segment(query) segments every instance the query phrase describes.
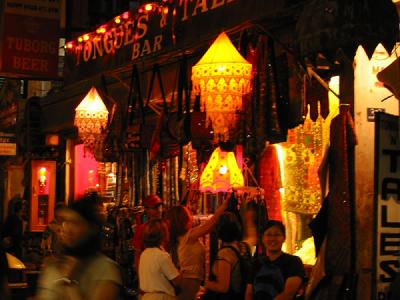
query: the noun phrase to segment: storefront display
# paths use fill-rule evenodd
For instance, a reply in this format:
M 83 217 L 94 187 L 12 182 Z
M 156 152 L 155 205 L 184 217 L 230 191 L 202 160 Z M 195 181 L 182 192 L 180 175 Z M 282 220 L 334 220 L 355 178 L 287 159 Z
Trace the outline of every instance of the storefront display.
M 74 155 L 75 159 L 74 172 L 75 177 L 74 186 L 74 191 L 75 199 L 78 199 L 88 192 L 92 191 L 96 191 L 104 198 L 105 202 L 114 201 L 116 196 L 117 170 L 117 163 L 113 162 L 98 162 L 91 153 L 85 151 L 85 146 L 82 144 L 76 146 Z
M 32 161 L 31 166 L 32 177 L 31 182 L 30 220 L 30 230 L 33 232 L 43 232 L 49 223 L 54 217 L 55 195 L 56 173 L 56 161 Z

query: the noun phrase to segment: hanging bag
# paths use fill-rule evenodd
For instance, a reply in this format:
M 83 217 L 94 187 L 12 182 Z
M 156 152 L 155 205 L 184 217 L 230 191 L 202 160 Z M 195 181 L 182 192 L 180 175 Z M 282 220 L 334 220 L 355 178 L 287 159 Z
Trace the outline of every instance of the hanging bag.
M 181 61 L 179 65 L 178 83 L 177 104 L 177 112 L 168 112 L 167 126 L 166 128 L 170 137 L 174 139 L 177 143 L 181 145 L 185 145 L 189 142 L 190 138 L 190 121 L 191 117 L 190 110 L 190 93 L 188 84 L 187 69 L 187 62 L 185 56 Z M 185 99 L 185 111 L 184 113 L 183 103 Z
M 135 64 L 132 68 L 131 80 L 130 85 L 128 97 L 128 111 L 126 117 L 126 132 L 124 142 L 124 151 L 132 151 L 140 149 L 141 143 L 140 134 L 141 126 L 144 122 L 143 105 L 140 105 L 140 109 L 141 119 L 135 120 L 136 104 L 139 100 L 139 104 L 143 103 L 140 86 L 139 73 Z
M 115 103 L 114 103 L 111 110 L 107 126 L 103 128 L 101 133 L 102 137 L 96 142 L 94 150 L 94 156 L 98 162 L 99 161 L 104 162 L 109 161 L 109 162 L 118 160 L 119 147 L 119 140 L 115 133 L 115 125 L 113 121 L 114 117 L 115 109 Z M 97 90 L 101 95 L 104 91 L 105 99 L 115 102 L 109 94 L 108 92 L 106 79 L 103 73 L 101 76 L 101 88 Z
M 157 79 L 161 93 L 163 104 L 163 111 L 160 117 L 156 128 L 152 136 L 150 151 L 150 156 L 152 160 L 159 156 L 162 158 L 169 158 L 177 156 L 179 153 L 180 149 L 178 141 L 169 133 L 168 126 L 168 119 L 171 118 L 169 110 L 166 99 L 164 87 L 162 81 L 161 73 L 158 64 L 154 64 L 153 70 L 150 82 L 148 95 L 147 102 L 150 101 L 155 79 Z M 174 91 L 172 94 L 172 100 L 174 95 Z

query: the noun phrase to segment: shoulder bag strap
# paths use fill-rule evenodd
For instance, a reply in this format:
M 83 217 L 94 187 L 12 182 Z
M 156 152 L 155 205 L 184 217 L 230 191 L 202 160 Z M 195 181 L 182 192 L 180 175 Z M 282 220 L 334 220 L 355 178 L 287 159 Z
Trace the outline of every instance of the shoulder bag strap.
M 140 115 L 142 119 L 142 122 L 144 122 L 144 115 L 143 100 L 141 90 L 140 78 L 138 69 L 136 65 L 133 65 L 132 69 L 130 85 L 128 97 L 128 110 L 130 107 L 130 112 L 129 117 L 127 121 L 129 126 L 133 121 L 135 116 L 136 106 L 137 101 L 139 101 L 139 105 Z
M 168 113 L 168 105 L 167 107 L 165 92 L 162 80 L 160 69 L 158 64 L 153 65 L 153 69 L 149 87 L 147 100 L 146 103 L 146 108 L 147 106 L 148 108 L 151 97 L 154 84 L 154 81 L 156 77 L 159 84 L 160 89 L 163 101 L 163 104 L 165 113 Z

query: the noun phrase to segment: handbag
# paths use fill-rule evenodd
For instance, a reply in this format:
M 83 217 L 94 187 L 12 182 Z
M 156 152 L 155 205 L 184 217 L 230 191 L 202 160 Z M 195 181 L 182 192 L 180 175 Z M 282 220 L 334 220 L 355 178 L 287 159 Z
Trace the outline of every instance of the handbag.
M 125 151 L 130 151 L 139 150 L 141 146 L 141 140 L 140 136 L 141 126 L 144 121 L 143 103 L 140 85 L 139 72 L 135 64 L 132 69 L 131 79 L 127 104 L 128 102 L 128 108 L 126 116 L 125 124 L 126 128 L 126 132 L 123 145 Z M 136 104 L 138 101 L 139 105 L 141 119 L 135 120 Z
M 186 57 L 183 57 L 179 65 L 178 87 L 177 100 L 177 112 L 168 112 L 167 125 L 168 134 L 174 139 L 181 145 L 185 145 L 189 142 L 191 137 L 190 122 L 191 118 L 190 109 L 190 92 L 188 82 L 187 66 L 187 62 Z M 185 102 L 185 112 L 183 106 L 183 102 Z
M 125 151 L 136 151 L 142 149 L 150 149 L 152 137 L 158 123 L 158 119 L 157 115 L 147 113 L 149 110 L 149 99 L 147 100 L 146 105 L 144 105 L 141 90 L 139 72 L 136 66 L 133 66 L 128 101 L 128 113 L 126 121 L 126 132 L 124 144 Z M 138 109 L 136 107 L 138 102 Z M 137 116 L 137 112 L 140 114 Z
M 169 158 L 174 157 L 178 155 L 180 151 L 180 146 L 177 140 L 169 133 L 168 126 L 168 119 L 171 118 L 168 106 L 166 100 L 165 92 L 162 80 L 161 74 L 158 63 L 153 66 L 153 70 L 150 82 L 147 100 L 147 106 L 150 101 L 155 79 L 157 78 L 161 93 L 163 102 L 163 111 L 159 119 L 158 118 L 158 123 L 153 133 L 151 141 L 150 152 L 150 158 L 154 159 L 159 156 L 163 158 Z M 171 96 L 174 97 L 174 92 Z
M 108 123 L 108 126 L 102 130 L 101 134 L 101 138 L 96 141 L 94 149 L 94 156 L 97 161 L 104 162 L 118 161 L 119 145 L 119 140 L 113 128 L 115 125 L 113 121 L 115 109 L 114 104 L 113 106 Z M 99 94 L 100 93 L 104 92 L 106 100 L 110 98 L 108 92 L 106 78 L 102 73 L 101 78 L 101 89 L 98 89 Z

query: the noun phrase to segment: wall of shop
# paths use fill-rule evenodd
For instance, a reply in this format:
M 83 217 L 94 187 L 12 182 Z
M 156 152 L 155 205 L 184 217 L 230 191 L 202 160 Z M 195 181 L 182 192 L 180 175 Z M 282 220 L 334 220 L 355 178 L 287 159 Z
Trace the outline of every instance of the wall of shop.
M 358 299 L 370 299 L 371 295 L 372 272 L 374 267 L 373 259 L 374 217 L 374 162 L 375 124 L 368 115 L 368 111 L 374 108 L 384 109 L 386 113 L 398 115 L 399 109 L 399 101 L 394 96 L 382 102 L 382 100 L 391 95 L 392 93 L 378 82 L 376 75 L 396 59 L 396 54 L 389 55 L 382 46 L 378 45 L 374 54 L 370 61 L 363 48 L 359 47 L 354 60 L 355 74 L 355 88 L 354 86 L 355 100 L 354 115 L 358 144 L 356 148 L 356 174 L 355 179 L 356 183 L 357 227 L 358 261 L 359 283 Z

